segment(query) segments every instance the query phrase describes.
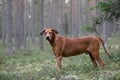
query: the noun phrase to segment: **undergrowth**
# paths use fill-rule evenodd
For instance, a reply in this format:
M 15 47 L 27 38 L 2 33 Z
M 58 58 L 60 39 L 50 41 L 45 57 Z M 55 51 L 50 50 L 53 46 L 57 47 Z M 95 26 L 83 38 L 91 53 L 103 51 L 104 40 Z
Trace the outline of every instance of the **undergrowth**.
M 88 55 L 84 54 L 77 56 L 67 58 L 63 58 L 62 63 L 62 70 L 58 71 L 56 68 L 56 61 L 49 44 L 47 43 L 45 43 L 45 51 L 39 51 L 38 44 L 35 44 L 30 46 L 30 50 L 28 50 L 14 51 L 14 53 L 10 55 L 5 54 L 5 47 L 0 41 L 0 80 L 120 80 L 120 75 L 119 77 L 120 71 L 120 49 L 118 48 L 113 48 L 115 49 L 109 48 L 108 51 L 112 57 L 113 58 L 109 58 L 104 52 L 105 51 L 100 50 L 100 55 L 102 59 L 105 63 L 105 68 L 103 71 L 101 68 L 99 64 L 98 64 L 97 68 L 93 68 L 92 63 Z M 111 43 L 114 41 L 107 41 L 111 44 L 113 45 L 115 45 Z M 111 38 L 110 40 L 112 40 Z

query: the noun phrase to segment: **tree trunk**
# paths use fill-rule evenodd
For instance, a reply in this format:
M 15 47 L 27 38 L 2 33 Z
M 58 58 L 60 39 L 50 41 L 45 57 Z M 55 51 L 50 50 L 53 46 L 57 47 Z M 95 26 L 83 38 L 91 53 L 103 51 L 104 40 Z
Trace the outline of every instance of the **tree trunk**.
M 32 31 L 30 32 L 32 32 L 31 36 L 32 40 L 32 43 L 35 43 L 35 5 L 34 0 L 32 0 L 31 3 L 31 23 Z
M 42 31 L 44 24 L 44 0 L 39 0 L 39 10 L 40 8 L 39 13 L 39 22 L 40 20 L 39 25 L 39 32 Z M 43 52 L 44 48 L 43 41 L 43 37 L 41 35 L 39 38 L 39 46 L 40 44 L 39 50 L 42 50 Z
M 80 36 L 84 35 L 81 33 L 83 32 L 81 28 L 79 28 L 83 25 L 83 21 L 82 18 L 83 20 L 82 15 L 83 11 L 82 13 L 83 9 L 82 11 L 82 1 L 80 0 L 78 0 L 77 5 L 77 14 L 78 12 L 77 20 L 78 32 L 78 36 L 80 33 Z
M 110 38 L 113 28 L 113 23 L 112 23 L 108 21 L 103 21 L 103 40 L 106 41 L 109 36 Z
M 60 32 L 59 32 L 60 34 L 67 36 L 69 34 L 68 12 L 67 12 L 68 6 L 67 5 L 68 3 L 66 3 L 66 0 L 62 0 L 58 3 L 61 4 L 59 12 L 60 11 L 60 27 L 59 27 L 59 30 Z M 60 10 L 61 10 L 61 11 Z
M 27 1 L 28 0 L 24 0 L 24 37 L 23 42 L 23 46 L 26 50 L 27 42 L 27 4 L 28 6 Z
M 56 31 L 57 29 L 59 33 L 59 29 L 60 25 L 59 27 L 60 23 L 60 17 L 59 12 L 58 8 L 59 10 L 58 5 L 58 0 L 50 0 L 50 11 L 51 9 L 50 15 L 51 13 L 50 18 L 50 22 L 51 26 L 50 24 L 51 27 L 56 29 Z
M 5 6 L 6 8 L 5 4 L 5 0 L 2 0 L 2 41 L 4 45 L 6 43 L 5 39 L 6 41 L 6 13 Z
M 19 45 L 18 43 L 19 37 L 19 35 L 18 26 L 19 28 L 18 24 L 19 20 L 18 13 L 18 4 L 17 0 L 14 0 L 14 14 L 13 19 L 14 31 L 15 44 L 16 49 L 19 49 Z
M 16 49 L 19 50 L 21 46 L 21 45 L 25 44 L 23 43 L 24 41 L 24 7 L 23 0 L 14 0 L 14 25 L 15 33 L 14 31 L 16 45 Z
M 78 32 L 79 34 L 78 30 L 79 32 L 78 27 L 78 8 L 79 10 L 77 3 L 79 2 L 76 0 L 71 0 L 70 4 L 71 2 L 70 11 L 70 33 L 71 37 L 78 37 Z
M 13 48 L 12 35 L 12 0 L 7 0 L 6 7 L 6 35 L 7 45 L 7 49 L 6 50 L 7 54 L 12 54 L 13 52 Z
M 95 24 L 96 31 L 96 35 L 99 36 L 103 35 L 102 34 L 101 31 L 102 33 L 102 26 L 103 28 L 102 24 Z M 96 12 L 96 16 L 94 17 L 100 17 L 101 13 L 101 12 L 97 7 L 95 11 Z M 95 0 L 95 4 L 97 4 L 99 1 L 100 0 Z
M 20 4 L 19 2 L 20 6 L 19 5 L 20 13 L 20 28 L 19 26 L 20 34 L 20 45 L 21 43 L 20 47 L 21 46 L 25 45 L 23 44 L 24 40 L 24 0 L 20 0 Z
M 69 33 L 70 31 L 70 37 L 73 37 L 73 25 L 74 27 L 73 22 L 73 0 L 70 0 L 70 28 Z

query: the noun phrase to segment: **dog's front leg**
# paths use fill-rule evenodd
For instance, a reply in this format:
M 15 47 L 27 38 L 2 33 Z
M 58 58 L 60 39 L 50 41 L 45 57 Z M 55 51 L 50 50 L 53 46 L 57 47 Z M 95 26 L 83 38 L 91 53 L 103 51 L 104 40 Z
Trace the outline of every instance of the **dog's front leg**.
M 60 70 L 61 68 L 61 66 L 62 56 L 58 56 L 60 57 L 56 57 L 57 63 L 57 69 Z

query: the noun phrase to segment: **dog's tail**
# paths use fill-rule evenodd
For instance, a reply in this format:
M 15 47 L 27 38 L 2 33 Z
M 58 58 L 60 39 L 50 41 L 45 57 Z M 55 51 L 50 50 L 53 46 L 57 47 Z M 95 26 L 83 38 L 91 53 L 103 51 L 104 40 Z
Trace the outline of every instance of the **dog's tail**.
M 111 56 L 110 55 L 107 51 L 104 44 L 103 40 L 100 38 L 98 38 L 101 42 L 103 46 L 105 52 L 110 58 Z

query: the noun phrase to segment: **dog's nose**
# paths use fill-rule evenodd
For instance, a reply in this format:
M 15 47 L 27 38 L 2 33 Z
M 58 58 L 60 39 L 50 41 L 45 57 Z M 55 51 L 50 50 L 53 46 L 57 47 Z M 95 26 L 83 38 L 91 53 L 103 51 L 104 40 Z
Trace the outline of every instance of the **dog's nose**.
M 50 38 L 48 37 L 46 37 L 46 40 L 50 40 Z

